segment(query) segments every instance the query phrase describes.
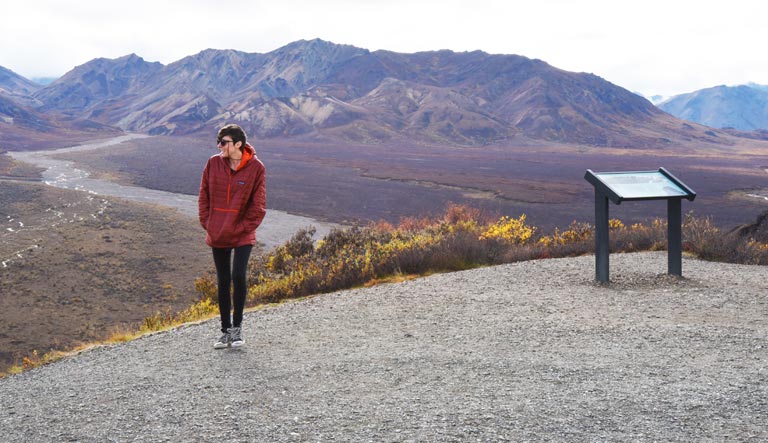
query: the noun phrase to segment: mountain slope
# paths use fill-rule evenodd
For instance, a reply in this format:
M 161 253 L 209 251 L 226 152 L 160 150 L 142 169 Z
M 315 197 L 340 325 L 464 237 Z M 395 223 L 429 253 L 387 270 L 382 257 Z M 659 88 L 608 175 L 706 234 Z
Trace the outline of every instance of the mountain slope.
M 117 134 L 119 129 L 90 120 L 40 112 L 32 108 L 23 105 L 7 97 L 0 95 L 0 149 L 25 149 L 45 147 L 60 147 L 62 143 L 66 143 L 92 139 L 96 137 L 106 137 Z
M 678 95 L 658 105 L 663 110 L 677 117 L 716 128 L 732 128 L 745 131 L 750 131 L 760 129 L 768 129 L 768 89 L 741 85 L 733 87 L 721 86 L 699 90 L 691 93 Z
M 20 105 L 27 106 L 31 106 L 39 103 L 32 99 L 31 95 L 43 86 L 39 85 L 25 78 L 6 68 L 0 66 L 0 97 L 4 97 L 13 101 Z
M 27 79 L 4 67 L 0 66 L 0 92 L 6 93 L 10 95 L 30 95 L 34 92 L 43 87 Z
M 45 131 L 49 129 L 50 124 L 45 117 L 34 111 L 18 103 L 7 97 L 0 95 L 0 122 L 7 124 L 12 124 L 17 123 L 25 128 L 40 131 Z
M 33 94 L 34 97 L 44 103 L 40 110 L 49 111 L 62 111 L 76 113 L 98 110 L 109 104 L 110 100 L 125 98 L 144 86 L 146 81 L 154 74 L 163 68 L 159 62 L 150 63 L 133 54 L 116 59 L 99 58 L 77 67 L 49 85 Z

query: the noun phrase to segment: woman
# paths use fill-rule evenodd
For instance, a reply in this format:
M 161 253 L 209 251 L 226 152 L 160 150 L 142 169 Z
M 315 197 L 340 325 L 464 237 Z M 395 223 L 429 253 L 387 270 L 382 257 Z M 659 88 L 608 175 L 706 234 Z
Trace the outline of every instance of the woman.
M 199 196 L 199 220 L 206 232 L 206 243 L 212 248 L 218 283 L 218 299 L 221 321 L 221 338 L 213 344 L 215 349 L 243 346 L 244 342 L 242 335 L 242 321 L 246 295 L 246 270 L 251 251 L 256 242 L 255 230 L 261 223 L 266 213 L 265 167 L 246 140 L 246 134 L 238 125 L 230 124 L 221 128 L 218 133 L 217 140 L 220 153 L 210 157 L 202 174 Z M 234 308 L 234 316 L 230 318 L 231 309 Z M 230 297 L 230 284 L 234 290 Z

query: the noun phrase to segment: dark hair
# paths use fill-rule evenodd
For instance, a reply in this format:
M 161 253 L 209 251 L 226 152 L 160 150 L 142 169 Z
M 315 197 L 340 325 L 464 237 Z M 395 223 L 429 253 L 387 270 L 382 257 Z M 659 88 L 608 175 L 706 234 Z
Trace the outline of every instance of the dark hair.
M 242 143 L 239 149 L 242 151 L 247 141 L 247 138 L 244 130 L 239 126 L 235 124 L 227 124 L 218 131 L 217 141 L 221 141 L 221 140 L 225 135 L 229 135 L 236 145 L 237 142 L 242 142 Z

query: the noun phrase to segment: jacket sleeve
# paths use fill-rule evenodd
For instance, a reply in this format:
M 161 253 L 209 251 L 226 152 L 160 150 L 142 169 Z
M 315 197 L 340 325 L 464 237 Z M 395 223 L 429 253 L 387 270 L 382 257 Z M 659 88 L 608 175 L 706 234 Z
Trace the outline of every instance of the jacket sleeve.
M 253 190 L 247 210 L 244 214 L 239 227 L 241 232 L 248 233 L 255 231 L 263 220 L 266 214 L 266 191 L 265 168 L 262 166 L 256 178 L 256 183 Z
M 198 201 L 199 222 L 204 229 L 207 229 L 207 226 L 210 213 L 209 175 L 210 161 L 208 161 L 202 174 L 199 192 Z

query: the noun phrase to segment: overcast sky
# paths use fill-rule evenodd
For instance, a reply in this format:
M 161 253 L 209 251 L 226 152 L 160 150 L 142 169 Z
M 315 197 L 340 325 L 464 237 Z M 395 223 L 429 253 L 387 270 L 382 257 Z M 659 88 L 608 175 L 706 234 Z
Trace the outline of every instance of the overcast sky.
M 641 1 L 599 0 L 236 0 L 221 1 L 203 0 L 6 0 L 0 8 L 0 65 L 28 78 L 60 75 L 96 57 L 115 58 L 132 53 L 164 65 L 209 48 L 265 53 L 297 40 L 316 38 L 373 50 L 383 49 L 406 53 L 444 49 L 521 55 L 542 60 L 558 68 L 578 72 L 590 72 L 627 89 L 650 96 L 654 94 L 671 95 L 724 84 L 734 85 L 752 82 L 768 85 L 768 57 L 763 49 L 768 38 L 768 0 L 645 0 Z

